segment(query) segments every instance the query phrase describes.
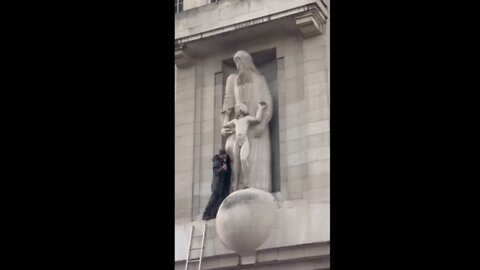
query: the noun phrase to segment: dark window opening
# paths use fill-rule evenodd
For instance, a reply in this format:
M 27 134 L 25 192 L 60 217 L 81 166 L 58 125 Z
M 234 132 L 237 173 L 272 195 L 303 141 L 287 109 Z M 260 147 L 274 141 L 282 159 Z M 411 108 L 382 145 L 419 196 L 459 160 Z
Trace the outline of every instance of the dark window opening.
M 175 13 L 179 13 L 179 12 L 183 11 L 183 0 L 175 0 Z

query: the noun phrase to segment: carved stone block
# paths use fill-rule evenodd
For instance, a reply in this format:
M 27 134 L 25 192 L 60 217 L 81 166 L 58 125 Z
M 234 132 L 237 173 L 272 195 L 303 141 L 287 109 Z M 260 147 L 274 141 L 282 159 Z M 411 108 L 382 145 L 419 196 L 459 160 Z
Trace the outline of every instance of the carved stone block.
M 321 34 L 323 33 L 323 25 L 326 21 L 320 13 L 315 11 L 316 10 L 312 10 L 312 11 L 305 13 L 300 16 L 295 17 L 296 25 L 301 33 L 302 33 L 304 37 L 309 37 Z
M 193 59 L 187 48 L 183 45 L 179 46 L 178 45 L 175 49 L 175 65 L 179 68 L 186 68 L 190 66 L 194 63 Z

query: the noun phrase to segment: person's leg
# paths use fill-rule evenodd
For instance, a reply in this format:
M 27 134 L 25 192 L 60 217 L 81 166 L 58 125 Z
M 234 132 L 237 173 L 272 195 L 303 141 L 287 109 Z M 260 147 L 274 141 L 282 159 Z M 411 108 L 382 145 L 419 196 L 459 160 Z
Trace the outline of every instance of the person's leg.
M 222 201 L 230 194 L 231 186 L 231 171 L 228 175 L 227 173 L 226 176 L 224 180 L 224 183 L 222 193 Z
M 217 196 L 216 199 L 215 203 L 213 205 L 211 213 L 211 219 L 216 218 L 217 213 L 220 206 L 223 201 L 223 198 L 221 196 Z
M 217 200 L 217 196 L 214 194 L 212 194 L 206 207 L 205 208 L 203 215 L 203 220 L 207 220 L 212 218 L 212 216 L 215 204 Z

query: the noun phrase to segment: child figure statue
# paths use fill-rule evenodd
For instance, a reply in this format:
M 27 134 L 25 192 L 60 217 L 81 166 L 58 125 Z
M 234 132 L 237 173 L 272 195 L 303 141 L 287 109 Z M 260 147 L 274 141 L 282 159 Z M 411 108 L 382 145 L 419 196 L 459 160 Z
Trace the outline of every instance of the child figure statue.
M 233 146 L 234 162 L 233 161 L 235 175 L 233 177 L 233 191 L 250 187 L 250 179 L 248 179 L 249 161 L 248 162 L 249 150 L 249 143 L 247 135 L 248 130 L 251 124 L 259 124 L 263 118 L 264 111 L 267 106 L 266 102 L 259 102 L 256 116 L 249 116 L 248 110 L 246 105 L 241 103 L 235 106 L 235 112 L 236 118 L 227 123 L 223 126 L 224 128 L 233 127 L 235 128 L 235 141 Z

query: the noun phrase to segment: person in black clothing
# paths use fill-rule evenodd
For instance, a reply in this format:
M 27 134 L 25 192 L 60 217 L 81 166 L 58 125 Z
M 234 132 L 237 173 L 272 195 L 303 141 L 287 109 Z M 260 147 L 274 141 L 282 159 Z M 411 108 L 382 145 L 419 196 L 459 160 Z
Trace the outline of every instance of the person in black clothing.
M 212 158 L 213 166 L 213 178 L 212 182 L 211 187 L 212 194 L 209 201 L 203 214 L 203 220 L 207 220 L 216 218 L 216 215 L 219 208 L 224 199 L 229 195 L 230 191 L 230 185 L 231 169 L 230 160 L 225 150 L 220 148 L 219 153 Z

